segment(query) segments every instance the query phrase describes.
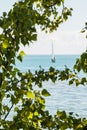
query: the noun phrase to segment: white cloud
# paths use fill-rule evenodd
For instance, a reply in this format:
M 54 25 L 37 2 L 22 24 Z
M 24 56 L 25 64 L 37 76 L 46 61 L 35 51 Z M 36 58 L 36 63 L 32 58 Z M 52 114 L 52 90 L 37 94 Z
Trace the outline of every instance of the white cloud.
M 60 31 L 55 31 L 54 33 L 50 34 L 46 34 L 43 32 L 39 31 L 38 34 L 38 40 L 32 44 L 32 42 L 28 48 L 28 46 L 24 48 L 25 47 L 21 47 L 22 51 L 23 50 L 28 54 L 51 54 L 51 43 L 53 38 L 55 42 L 54 43 L 54 53 L 57 54 L 80 54 L 84 51 L 85 51 L 87 44 L 87 39 L 86 39 L 84 34 L 82 34 L 79 32 L 78 31 L 70 32 L 62 31 L 64 32 Z

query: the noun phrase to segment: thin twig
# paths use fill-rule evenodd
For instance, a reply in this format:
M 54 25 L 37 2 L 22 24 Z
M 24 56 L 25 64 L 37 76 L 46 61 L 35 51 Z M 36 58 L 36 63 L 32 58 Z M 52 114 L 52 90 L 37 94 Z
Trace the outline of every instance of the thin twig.
M 4 120 L 6 119 L 10 112 L 13 107 L 13 103 L 9 110 L 7 114 L 5 115 Z

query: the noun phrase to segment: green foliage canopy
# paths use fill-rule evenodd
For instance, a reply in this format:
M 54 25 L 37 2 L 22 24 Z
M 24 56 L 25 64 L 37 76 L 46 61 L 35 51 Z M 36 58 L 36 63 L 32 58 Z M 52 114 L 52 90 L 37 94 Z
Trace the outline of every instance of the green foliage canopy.
M 0 28 L 2 31 L 0 34 L 0 116 L 0 129 L 10 130 L 14 129 L 15 130 L 23 129 L 24 130 L 38 130 L 47 129 L 51 130 L 56 129 L 54 130 L 59 129 L 63 130 L 68 128 L 72 128 L 76 130 L 80 130 L 81 129 L 86 128 L 87 121 L 84 117 L 84 119 L 80 119 L 79 117 L 75 116 L 71 113 L 67 115 L 64 110 L 63 112 L 59 111 L 53 116 L 48 112 L 50 111 L 45 110 L 45 98 L 43 97 L 50 96 L 50 93 L 45 89 L 43 89 L 42 85 L 43 81 L 48 81 L 50 78 L 54 83 L 57 79 L 61 80 L 65 80 L 71 78 L 75 79 L 76 73 L 74 73 L 67 68 L 63 71 L 56 70 L 52 67 L 46 72 L 42 69 L 41 69 L 33 74 L 30 71 L 23 73 L 16 67 L 16 59 L 22 61 L 22 55 L 23 57 L 24 53 L 22 50 L 19 54 L 20 44 L 26 45 L 30 45 L 30 43 L 37 40 L 37 26 L 40 26 L 42 30 L 49 31 L 51 32 L 56 29 L 62 23 L 67 20 L 69 15 L 71 15 L 71 10 L 73 9 L 68 9 L 64 4 L 64 0 L 21 0 L 14 4 L 12 9 L 7 13 L 3 11 L 3 15 L 0 18 Z M 87 73 L 87 69 L 83 69 L 86 65 L 84 63 L 84 67 L 82 67 L 83 62 L 84 58 L 82 56 L 81 65 L 80 65 L 85 73 L 86 71 Z M 74 68 L 78 70 L 79 60 Z M 35 86 L 38 86 L 39 90 L 35 89 Z M 87 82 L 87 79 L 83 81 Z M 11 112 L 13 112 L 13 116 L 12 114 Z

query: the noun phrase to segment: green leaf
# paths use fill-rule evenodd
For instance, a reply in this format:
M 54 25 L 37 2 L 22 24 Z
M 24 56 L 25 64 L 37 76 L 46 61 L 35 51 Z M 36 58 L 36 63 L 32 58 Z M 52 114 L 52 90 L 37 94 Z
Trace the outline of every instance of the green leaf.
M 46 96 L 50 96 L 50 93 L 45 89 L 42 90 L 42 95 L 46 97 Z
M 64 120 L 67 116 L 65 111 L 58 111 L 57 114 L 59 118 L 63 120 L 63 118 Z
M 80 125 L 77 125 L 76 129 L 79 130 L 83 129 L 83 125 L 82 124 L 78 124 Z
M 16 112 L 20 109 L 17 107 L 16 107 L 14 108 L 14 112 Z
M 77 87 L 80 83 L 78 79 L 77 79 L 75 81 Z
M 33 114 L 34 113 L 30 112 L 28 118 L 28 119 L 32 119 L 33 118 Z
M 86 31 L 84 30 L 79 31 L 82 33 L 83 33 Z
M 37 39 L 37 34 L 33 34 L 31 37 L 32 40 L 36 41 Z
M 22 62 L 23 56 L 25 56 L 26 55 L 24 51 L 20 51 L 19 55 L 18 55 L 17 59 Z
M 35 94 L 33 92 L 29 91 L 27 93 L 27 97 L 33 99 L 35 98 Z
M 19 55 L 17 58 L 18 60 L 22 62 L 22 57 Z
M 6 12 L 3 12 L 3 13 L 4 18 L 7 14 Z
M 22 57 L 26 55 L 24 51 L 20 51 L 19 55 Z
M 37 111 L 35 111 L 34 114 L 34 116 L 38 116 L 39 115 Z
M 69 81 L 69 85 L 73 84 L 74 80 L 73 82 L 73 79 Z
M 5 41 L 6 42 L 3 42 L 2 46 L 5 50 L 6 49 L 9 47 L 9 43 Z
M 37 100 L 40 104 L 44 105 L 45 104 L 45 100 L 42 98 L 38 97 Z

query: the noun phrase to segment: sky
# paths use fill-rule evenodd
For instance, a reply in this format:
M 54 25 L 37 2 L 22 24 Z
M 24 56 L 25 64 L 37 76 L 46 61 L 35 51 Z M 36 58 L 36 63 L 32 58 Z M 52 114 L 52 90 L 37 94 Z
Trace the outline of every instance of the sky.
M 52 47 L 52 41 L 54 41 L 54 53 L 57 54 L 80 54 L 86 50 L 87 44 L 87 39 L 85 38 L 85 34 L 80 33 L 81 29 L 84 28 L 85 24 L 86 21 L 87 23 L 87 0 L 65 0 L 65 5 L 70 8 L 73 8 L 72 16 L 64 23 L 60 25 L 60 26 L 57 30 L 50 34 L 46 34 L 40 30 L 38 30 L 38 39 L 37 41 L 30 44 L 30 46 L 26 46 L 26 47 L 21 46 L 21 50 L 24 50 L 26 54 L 49 54 L 49 56 L 52 52 L 51 53 Z M 16 0 L 0 0 L 0 15 L 2 15 L 2 12 L 7 11 L 9 11 Z

